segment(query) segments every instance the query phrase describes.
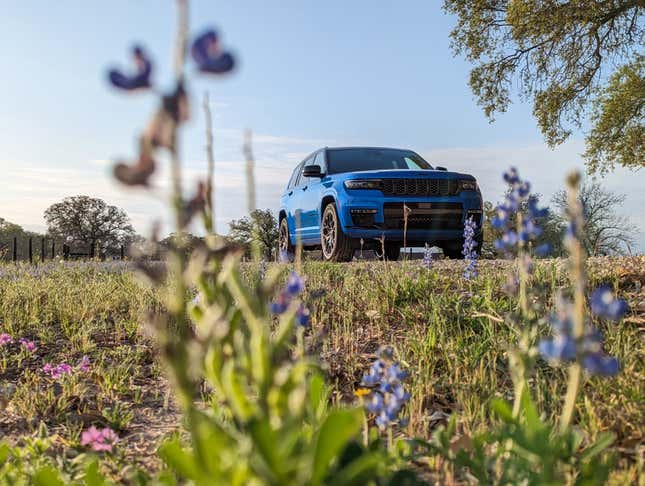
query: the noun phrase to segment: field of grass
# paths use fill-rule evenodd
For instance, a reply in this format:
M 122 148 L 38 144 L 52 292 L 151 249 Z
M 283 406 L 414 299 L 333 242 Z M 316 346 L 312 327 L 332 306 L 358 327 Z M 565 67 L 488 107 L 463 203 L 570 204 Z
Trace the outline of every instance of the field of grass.
M 0 266 L 0 332 L 10 335 L 13 341 L 0 346 L 0 438 L 16 445 L 37 434 L 50 436 L 53 447 L 46 453 L 72 460 L 84 451 L 80 444 L 80 432 L 91 425 L 112 427 L 121 437 L 114 452 L 102 456 L 101 466 L 114 480 L 129 478 L 138 467 L 151 472 L 161 466 L 154 452 L 163 439 L 182 431 L 180 419 L 153 344 L 142 324 L 145 313 L 161 306 L 158 292 L 139 282 L 127 264 L 71 263 L 30 267 Z M 302 272 L 306 280 L 305 297 L 313 318 L 304 340 L 309 353 L 323 362 L 335 401 L 356 401 L 354 394 L 379 345 L 390 344 L 411 371 L 408 436 L 428 437 L 452 413 L 458 413 L 458 433 L 465 438 L 491 423 L 488 404 L 492 397 L 512 398 L 507 353 L 519 330 L 504 317 L 515 304 L 502 289 L 513 262 L 481 261 L 481 276 L 469 282 L 461 278 L 464 262 L 440 261 L 429 270 L 417 262 L 359 262 L 351 264 L 306 263 Z M 599 432 L 612 431 L 618 436 L 612 448 L 617 464 L 610 481 L 614 484 L 636 484 L 645 481 L 643 470 L 645 415 L 645 338 L 645 257 L 592 259 L 588 262 L 591 288 L 607 282 L 630 304 L 631 312 L 618 324 L 601 324 L 607 353 L 619 357 L 622 371 L 616 378 L 586 377 L 576 408 L 576 421 L 592 440 Z M 537 372 L 530 385 L 541 411 L 548 417 L 559 413 L 566 380 L 564 371 L 539 360 Z M 565 260 L 544 260 L 537 264 L 535 286 L 543 286 L 550 307 L 557 289 L 568 286 Z M 418 466 L 441 483 L 459 482 L 448 466 L 433 458 Z M 72 373 L 57 381 L 42 370 L 45 365 L 71 364 Z M 244 267 L 244 275 L 252 282 L 259 270 L 250 264 Z M 90 359 L 89 371 L 77 366 L 86 355 Z M 32 351 L 20 338 L 34 343 Z

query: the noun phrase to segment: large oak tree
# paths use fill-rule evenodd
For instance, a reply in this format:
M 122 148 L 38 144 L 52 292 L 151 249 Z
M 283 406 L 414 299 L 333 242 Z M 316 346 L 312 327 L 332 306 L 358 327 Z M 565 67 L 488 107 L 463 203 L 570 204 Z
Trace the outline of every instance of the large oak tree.
M 52 237 L 71 240 L 75 244 L 91 245 L 91 247 L 104 249 L 115 248 L 132 240 L 135 234 L 129 218 L 123 209 L 109 205 L 103 200 L 80 195 L 66 198 L 62 201 L 51 206 L 46 210 L 44 216 L 48 226 L 48 232 Z
M 548 144 L 553 147 L 566 140 L 575 128 L 582 128 L 588 120 L 591 126 L 587 133 L 587 148 L 585 155 L 589 171 L 602 173 L 613 169 L 615 164 L 635 169 L 645 166 L 645 57 L 643 49 L 645 42 L 645 0 L 444 0 L 444 11 L 457 16 L 457 23 L 451 34 L 453 50 L 475 64 L 470 74 L 470 85 L 477 100 L 491 121 L 497 113 L 506 111 L 511 101 L 511 96 L 516 88 L 521 98 L 533 101 L 533 113 Z

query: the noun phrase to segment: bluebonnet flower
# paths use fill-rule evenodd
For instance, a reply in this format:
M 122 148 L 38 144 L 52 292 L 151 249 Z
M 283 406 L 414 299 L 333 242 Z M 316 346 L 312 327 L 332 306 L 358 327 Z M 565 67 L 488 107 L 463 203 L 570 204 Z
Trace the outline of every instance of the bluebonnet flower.
M 193 43 L 191 50 L 192 56 L 201 71 L 206 73 L 219 74 L 225 73 L 231 71 L 235 64 L 233 56 L 228 52 L 221 50 L 218 35 L 214 30 L 210 29 L 198 36 Z
M 150 77 L 152 70 L 152 64 L 145 52 L 139 45 L 132 48 L 132 54 L 136 67 L 136 73 L 132 74 L 126 74 L 117 69 L 111 69 L 108 73 L 109 80 L 112 85 L 117 88 L 129 91 L 139 89 L 148 88 L 151 86 Z
M 464 226 L 464 241 L 462 253 L 467 261 L 467 265 L 463 273 L 464 278 L 469 279 L 476 277 L 478 273 L 477 266 L 477 257 L 478 257 L 476 249 L 477 243 L 474 238 L 475 234 L 475 230 L 477 226 L 472 216 L 466 220 Z
M 536 221 L 548 215 L 548 209 L 537 207 L 537 198 L 531 196 L 531 186 L 529 182 L 521 179 L 516 168 L 512 167 L 503 175 L 504 180 L 510 185 L 504 201 L 496 209 L 496 214 L 491 220 L 491 225 L 496 229 L 504 231 L 503 236 L 494 242 L 495 249 L 511 252 L 517 247 L 526 245 L 530 242 L 536 240 L 542 233 L 542 229 Z M 524 202 L 526 202 L 527 213 L 522 215 L 522 222 L 519 228 L 512 226 L 511 216 L 518 212 Z M 546 246 L 540 245 L 540 252 L 535 254 L 546 255 L 550 249 Z
M 538 345 L 538 349 L 544 358 L 553 363 L 578 361 L 589 373 L 607 376 L 617 374 L 619 366 L 616 358 L 605 355 L 602 350 L 602 336 L 600 332 L 594 329 L 590 329 L 579 339 L 574 339 L 571 315 L 573 308 L 572 303 L 560 299 L 558 312 L 552 316 L 550 320 L 553 333 L 551 338 L 541 340 Z
M 304 284 L 302 278 L 295 272 L 291 272 L 288 278 L 286 286 L 286 291 L 292 296 L 296 296 L 301 293 L 304 289 Z
M 433 259 L 432 254 L 430 251 L 430 248 L 427 243 L 425 245 L 423 259 L 423 265 L 426 269 L 430 269 L 431 268 Z
M 618 320 L 624 316 L 630 308 L 624 299 L 615 299 L 609 286 L 603 285 L 595 290 L 592 294 L 590 299 L 591 303 L 591 309 L 592 313 L 600 317 L 612 320 Z
M 288 310 L 294 300 L 304 289 L 304 283 L 301 277 L 293 271 L 289 276 L 285 286 L 277 296 L 270 304 L 270 311 L 275 314 L 282 314 Z M 310 321 L 310 311 L 301 303 L 296 310 L 295 318 L 297 323 L 304 327 L 308 326 Z
M 371 390 L 365 404 L 366 410 L 375 416 L 375 424 L 382 429 L 395 424 L 402 426 L 407 425 L 407 418 L 400 417 L 403 407 L 410 399 L 410 393 L 405 390 L 403 383 L 409 376 L 407 370 L 402 369 L 399 363 L 393 362 L 393 348 L 386 347 L 379 350 L 378 357 L 372 364 L 368 372 L 363 375 L 361 385 Z

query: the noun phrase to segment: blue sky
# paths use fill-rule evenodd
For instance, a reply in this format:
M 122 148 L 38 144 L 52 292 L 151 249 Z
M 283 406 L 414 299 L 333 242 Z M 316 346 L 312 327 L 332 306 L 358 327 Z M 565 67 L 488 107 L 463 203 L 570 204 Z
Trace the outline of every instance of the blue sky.
M 574 167 L 582 168 L 583 134 L 577 132 L 571 141 L 553 151 L 546 147 L 531 115 L 531 107 L 517 102 L 492 125 L 478 108 L 467 85 L 469 65 L 449 51 L 449 32 L 455 20 L 442 13 L 439 0 L 419 0 L 399 2 L 285 0 L 191 1 L 191 31 L 196 32 L 214 25 L 240 61 L 235 74 L 222 78 L 192 77 L 192 119 L 184 130 L 182 152 L 188 179 L 197 179 L 205 167 L 201 94 L 209 90 L 214 112 L 218 229 L 226 232 L 227 222 L 245 214 L 242 140 L 245 127 L 254 130 L 259 206 L 275 208 L 292 167 L 306 154 L 323 145 L 375 145 L 413 148 L 434 163 L 477 176 L 486 199 L 497 200 L 504 189 L 499 174 L 512 163 L 547 198 L 562 186 L 563 176 Z M 145 45 L 155 61 L 154 79 L 159 87 L 169 87 L 175 20 L 174 2 L 157 0 L 93 2 L 67 0 L 49 8 L 36 1 L 11 2 L 3 6 L 1 57 L 3 61 L 3 88 L 0 92 L 0 164 L 4 175 L 0 189 L 0 216 L 30 228 L 44 230 L 43 210 L 66 195 L 84 194 L 97 195 L 128 210 L 139 232 L 147 233 L 152 220 L 165 214 L 161 196 L 166 185 L 162 170 L 154 197 L 120 188 L 109 178 L 110 160 L 134 155 L 136 134 L 155 106 L 153 94 L 124 95 L 111 91 L 104 80 L 106 67 L 128 63 L 128 49 L 134 41 Z M 643 174 L 620 170 L 604 179 L 608 188 L 629 194 L 623 211 L 640 227 L 645 229 Z M 638 235 L 640 250 L 645 250 L 645 235 Z

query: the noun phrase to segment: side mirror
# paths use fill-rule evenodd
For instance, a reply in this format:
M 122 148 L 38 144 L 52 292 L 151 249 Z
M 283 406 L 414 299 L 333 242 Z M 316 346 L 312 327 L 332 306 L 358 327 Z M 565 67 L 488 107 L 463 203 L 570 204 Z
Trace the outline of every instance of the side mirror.
M 320 165 L 308 165 L 310 166 L 305 166 L 303 172 L 303 176 L 309 178 L 322 178 L 323 176 Z
M 438 166 L 434 169 L 441 171 L 447 171 L 447 168 L 442 166 Z

